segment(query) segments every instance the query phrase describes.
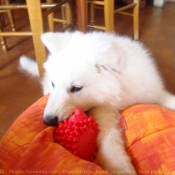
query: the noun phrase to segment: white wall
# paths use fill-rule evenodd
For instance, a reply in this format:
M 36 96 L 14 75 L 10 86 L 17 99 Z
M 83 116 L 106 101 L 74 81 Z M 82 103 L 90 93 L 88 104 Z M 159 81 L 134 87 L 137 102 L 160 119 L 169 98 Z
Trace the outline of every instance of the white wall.
M 175 0 L 154 0 L 153 4 L 154 4 L 155 7 L 163 7 L 165 2 L 175 2 Z

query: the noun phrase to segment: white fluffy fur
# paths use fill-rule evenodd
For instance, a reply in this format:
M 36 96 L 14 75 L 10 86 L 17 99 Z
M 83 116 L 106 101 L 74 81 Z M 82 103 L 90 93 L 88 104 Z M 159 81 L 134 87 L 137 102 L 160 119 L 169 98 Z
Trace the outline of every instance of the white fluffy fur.
M 20 70 L 28 71 L 26 72 L 33 76 L 38 76 L 39 74 L 37 65 L 35 61 L 34 60 L 27 57 L 23 55 L 23 56 L 20 57 L 20 68 L 19 66 Z
M 136 174 L 128 156 L 125 150 L 124 143 L 119 125 L 119 110 L 123 109 L 130 105 L 137 103 L 156 103 L 175 110 L 175 97 L 165 90 L 163 83 L 155 65 L 154 61 L 146 48 L 140 43 L 132 40 L 126 37 L 121 37 L 113 34 L 109 34 L 98 32 L 83 34 L 79 32 L 73 33 L 46 33 L 42 35 L 42 40 L 50 52 L 48 59 L 44 64 L 44 67 L 46 71 L 43 81 L 42 80 L 44 94 L 50 93 L 50 96 L 44 112 L 44 119 L 46 123 L 53 119 L 55 116 L 60 121 L 66 119 L 72 112 L 74 108 L 78 107 L 92 115 L 99 124 L 100 129 L 100 133 L 98 137 L 98 160 L 103 167 L 110 172 L 116 175 Z M 29 62 L 25 67 L 21 64 L 22 67 L 29 72 L 31 72 L 33 65 L 29 68 Z M 76 92 L 71 92 L 73 87 L 82 87 L 82 89 Z M 22 58 L 24 62 L 30 60 Z M 51 87 L 53 83 L 55 87 Z

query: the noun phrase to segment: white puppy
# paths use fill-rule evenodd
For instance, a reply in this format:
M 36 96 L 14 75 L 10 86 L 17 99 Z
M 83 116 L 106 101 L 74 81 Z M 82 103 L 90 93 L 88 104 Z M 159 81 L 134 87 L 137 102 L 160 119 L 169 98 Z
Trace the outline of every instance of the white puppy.
M 84 34 L 79 32 L 69 33 L 46 33 L 41 36 L 43 42 L 50 52 L 48 59 L 43 65 L 46 71 L 42 82 L 44 94 L 51 93 L 44 112 L 44 122 L 49 125 L 56 125 L 58 121 L 65 120 L 73 112 L 74 108 L 78 107 L 87 112 L 95 118 L 99 125 L 100 131 L 97 142 L 98 146 L 98 151 L 97 158 L 102 167 L 115 175 L 136 174 L 132 165 L 130 159 L 125 150 L 124 142 L 119 124 L 119 111 L 130 105 L 138 103 L 156 103 L 175 110 L 175 97 L 165 90 L 163 83 L 155 65 L 154 60 L 141 43 L 132 40 L 126 37 L 121 37 L 113 34 L 109 34 L 100 32 L 96 32 Z M 33 74 L 37 75 L 37 67 L 35 63 L 23 56 L 20 60 L 22 68 Z

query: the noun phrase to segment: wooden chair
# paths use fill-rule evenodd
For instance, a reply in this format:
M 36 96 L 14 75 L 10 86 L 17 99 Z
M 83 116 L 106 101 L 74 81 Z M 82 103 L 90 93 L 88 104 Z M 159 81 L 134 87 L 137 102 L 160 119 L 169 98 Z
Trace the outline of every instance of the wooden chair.
M 0 10 L 0 14 L 1 13 L 7 12 L 9 19 L 12 31 L 16 31 L 15 27 L 13 14 L 12 10 Z M 10 3 L 10 0 L 5 0 L 4 4 L 5 3 L 7 5 L 11 4 Z M 0 6 L 2 4 L 1 0 L 0 1 Z M 4 24 L 5 24 L 5 23 L 3 20 Z
M 23 9 L 27 9 L 28 11 L 31 29 L 31 31 L 25 32 L 4 32 L 0 31 L 0 37 L 13 36 L 32 36 L 33 38 L 34 48 L 35 50 L 36 60 L 38 64 L 39 74 L 41 78 L 42 76 L 44 71 L 42 65 L 46 58 L 46 55 L 45 48 L 40 39 L 41 34 L 44 32 L 43 25 L 43 16 L 45 15 L 49 15 L 50 13 L 50 16 L 48 16 L 49 22 L 49 28 L 53 30 L 54 23 L 53 16 L 53 12 L 59 8 L 64 5 L 66 6 L 66 11 L 65 9 L 67 19 L 64 20 L 64 23 L 66 20 L 67 24 L 66 29 L 72 25 L 73 25 L 73 22 L 71 14 L 71 7 L 69 2 L 71 1 L 67 0 L 62 0 L 58 3 L 53 3 L 53 0 L 46 0 L 46 3 L 41 3 L 41 0 L 26 0 L 27 4 L 15 5 L 12 4 L 8 5 L 2 5 L 0 6 L 0 10 L 6 10 Z M 48 9 L 46 10 L 45 10 L 43 14 L 41 9 Z
M 0 16 L 1 14 L 0 18 L 1 16 L 0 21 L 0 32 L 4 31 L 3 30 L 4 25 L 5 27 L 5 22 L 4 20 L 3 13 L 7 13 L 8 15 L 11 27 L 11 30 L 15 32 L 16 31 L 15 27 L 13 14 L 12 10 L 0 10 Z M 2 48 L 4 51 L 7 51 L 7 48 L 5 44 L 5 40 L 4 37 L 0 37 Z M 10 3 L 10 0 L 5 0 L 4 4 L 5 3 L 7 5 L 11 4 Z M 0 5 L 2 4 L 1 0 L 0 1 Z
M 134 38 L 136 41 L 139 37 L 139 0 L 133 0 L 133 3 L 127 5 L 117 9 L 114 9 L 114 0 L 92 0 L 87 2 L 91 3 L 90 4 L 90 12 L 91 24 L 87 26 L 96 29 L 104 30 L 108 32 L 114 31 L 114 15 L 115 13 L 119 13 L 124 15 L 128 15 L 132 17 L 133 17 L 133 24 Z M 104 10 L 104 16 L 105 26 L 99 26 L 95 25 L 94 18 L 95 8 L 98 4 L 98 6 L 103 6 Z M 129 8 L 133 8 L 133 12 L 126 12 L 126 10 L 131 9 Z
M 61 7 L 61 13 L 62 17 L 63 18 L 59 19 L 54 16 L 54 13 L 50 13 L 48 16 L 49 30 L 52 32 L 56 31 L 55 30 L 55 22 L 62 23 L 63 25 L 63 31 L 67 30 L 69 27 L 69 32 L 71 28 L 72 30 L 74 25 L 73 22 L 72 7 L 72 0 L 69 0 L 68 3 L 63 4 Z M 46 0 L 47 3 L 52 3 L 55 1 L 53 0 Z M 46 16 L 46 11 L 45 14 Z

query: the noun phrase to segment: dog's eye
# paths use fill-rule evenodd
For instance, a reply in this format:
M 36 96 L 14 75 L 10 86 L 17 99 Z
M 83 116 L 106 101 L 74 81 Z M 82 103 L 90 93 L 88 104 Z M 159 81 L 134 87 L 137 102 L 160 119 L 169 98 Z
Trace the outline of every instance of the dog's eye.
M 81 86 L 72 86 L 71 90 L 70 90 L 72 93 L 80 91 L 83 87 Z
M 52 85 L 53 89 L 55 86 L 56 85 L 52 82 L 51 81 Z

